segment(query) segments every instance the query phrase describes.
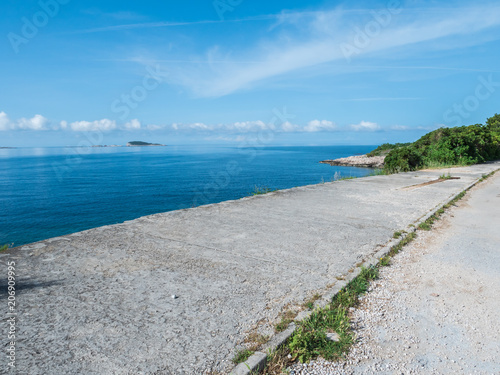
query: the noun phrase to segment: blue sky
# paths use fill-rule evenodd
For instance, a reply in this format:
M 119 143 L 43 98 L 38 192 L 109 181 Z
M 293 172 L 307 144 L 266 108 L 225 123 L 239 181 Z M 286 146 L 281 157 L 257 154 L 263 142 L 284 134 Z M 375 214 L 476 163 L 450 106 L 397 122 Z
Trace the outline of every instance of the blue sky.
M 163 1 L 93 1 L 57 0 L 25 1 L 5 0 L 0 7 L 0 146 L 77 146 L 83 141 L 95 144 L 122 144 L 134 139 L 171 144 L 242 144 L 249 143 L 294 145 L 374 144 L 411 141 L 437 127 L 479 123 L 500 110 L 500 6 L 497 2 L 435 1 L 271 1 L 249 0 Z

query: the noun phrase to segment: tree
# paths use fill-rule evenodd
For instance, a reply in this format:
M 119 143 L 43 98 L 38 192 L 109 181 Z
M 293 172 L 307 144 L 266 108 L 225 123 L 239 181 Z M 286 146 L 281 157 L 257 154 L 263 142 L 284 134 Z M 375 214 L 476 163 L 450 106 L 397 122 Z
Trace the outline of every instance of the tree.
M 491 117 L 486 120 L 486 124 L 489 130 L 497 132 L 500 132 L 500 114 L 495 114 L 495 115 Z

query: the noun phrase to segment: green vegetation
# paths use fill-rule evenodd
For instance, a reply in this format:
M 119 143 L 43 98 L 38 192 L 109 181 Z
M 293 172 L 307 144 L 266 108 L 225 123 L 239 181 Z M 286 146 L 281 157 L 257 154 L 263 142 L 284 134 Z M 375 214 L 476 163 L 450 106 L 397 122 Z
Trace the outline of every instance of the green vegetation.
M 496 114 L 490 118 L 486 120 L 486 125 L 489 130 L 498 133 L 500 133 L 500 114 Z
M 369 176 L 373 176 L 384 175 L 388 174 L 383 170 L 385 169 L 375 169 L 374 171 L 369 174 Z
M 277 191 L 277 189 L 272 189 L 266 186 L 259 186 L 256 185 L 253 192 L 251 192 L 251 196 L 262 195 L 272 192 Z
M 0 246 L 0 252 L 6 251 L 9 247 L 8 245 L 2 245 L 4 246 Z
M 310 298 L 306 301 L 304 302 L 303 307 L 308 309 L 311 310 L 314 308 L 314 304 L 317 300 L 321 298 L 321 295 L 320 295 L 316 293 Z
M 500 159 L 500 114 L 486 120 L 486 125 L 479 124 L 452 128 L 440 128 L 425 135 L 414 143 L 393 149 L 386 155 L 384 168 L 385 172 L 390 173 L 406 172 L 426 168 L 431 168 L 461 165 L 470 165 Z
M 393 238 L 395 239 L 399 239 L 397 238 L 401 237 L 402 233 L 400 231 L 396 231 L 395 233 L 394 231 Z
M 443 180 L 449 179 L 453 178 L 452 177 L 450 173 L 446 174 L 439 175 L 441 176 L 439 178 Z
M 412 143 L 398 143 L 394 144 L 386 143 L 378 147 L 374 150 L 367 154 L 367 156 L 371 157 L 376 156 L 384 156 L 388 154 L 391 151 L 398 148 L 406 146 L 408 146 Z
M 165 145 L 155 143 L 151 143 L 140 141 L 132 141 L 127 143 L 129 144 L 127 145 L 132 146 L 163 146 Z
M 431 225 L 429 223 L 425 222 L 419 224 L 419 229 L 425 230 L 428 231 L 431 229 Z
M 238 351 L 232 360 L 232 361 L 234 364 L 238 364 L 247 361 L 250 356 L 254 354 L 254 352 L 250 350 L 247 349 L 243 349 Z
M 349 308 L 357 306 L 359 302 L 359 296 L 368 290 L 369 282 L 378 277 L 378 270 L 375 266 L 369 268 L 363 268 L 359 276 L 352 281 L 335 296 L 330 304 L 324 308 L 315 310 L 306 320 L 299 322 L 296 330 L 288 342 L 288 349 L 293 360 L 297 360 L 305 362 L 320 356 L 326 360 L 341 359 L 348 350 L 354 339 L 350 329 L 349 314 Z M 332 333 L 337 332 L 339 340 L 335 341 L 331 340 L 327 337 L 327 333 Z

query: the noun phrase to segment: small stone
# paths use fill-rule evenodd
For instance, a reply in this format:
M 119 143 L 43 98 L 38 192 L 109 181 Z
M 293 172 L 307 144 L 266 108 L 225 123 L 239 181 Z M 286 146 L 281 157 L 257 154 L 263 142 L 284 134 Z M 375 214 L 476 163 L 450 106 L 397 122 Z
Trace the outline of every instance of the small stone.
M 326 335 L 327 337 L 330 341 L 334 341 L 336 342 L 340 341 L 340 336 L 335 332 L 331 333 L 327 333 Z
M 173 299 L 177 299 L 178 297 L 178 296 L 174 294 L 170 297 Z

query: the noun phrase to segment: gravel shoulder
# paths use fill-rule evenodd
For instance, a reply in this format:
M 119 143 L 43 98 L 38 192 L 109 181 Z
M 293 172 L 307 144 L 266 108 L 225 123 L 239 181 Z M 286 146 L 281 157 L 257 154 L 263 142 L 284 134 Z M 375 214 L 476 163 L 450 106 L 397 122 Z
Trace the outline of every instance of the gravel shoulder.
M 360 308 L 353 311 L 352 316 L 358 340 L 345 362 L 331 363 L 321 360 L 293 367 L 293 374 L 500 374 L 500 322 L 498 318 L 500 286 L 500 178 L 498 174 L 475 187 L 437 222 L 430 232 L 418 231 L 419 237 L 394 258 L 392 266 L 381 269 L 381 277 L 371 287 L 371 292 L 363 296 Z

